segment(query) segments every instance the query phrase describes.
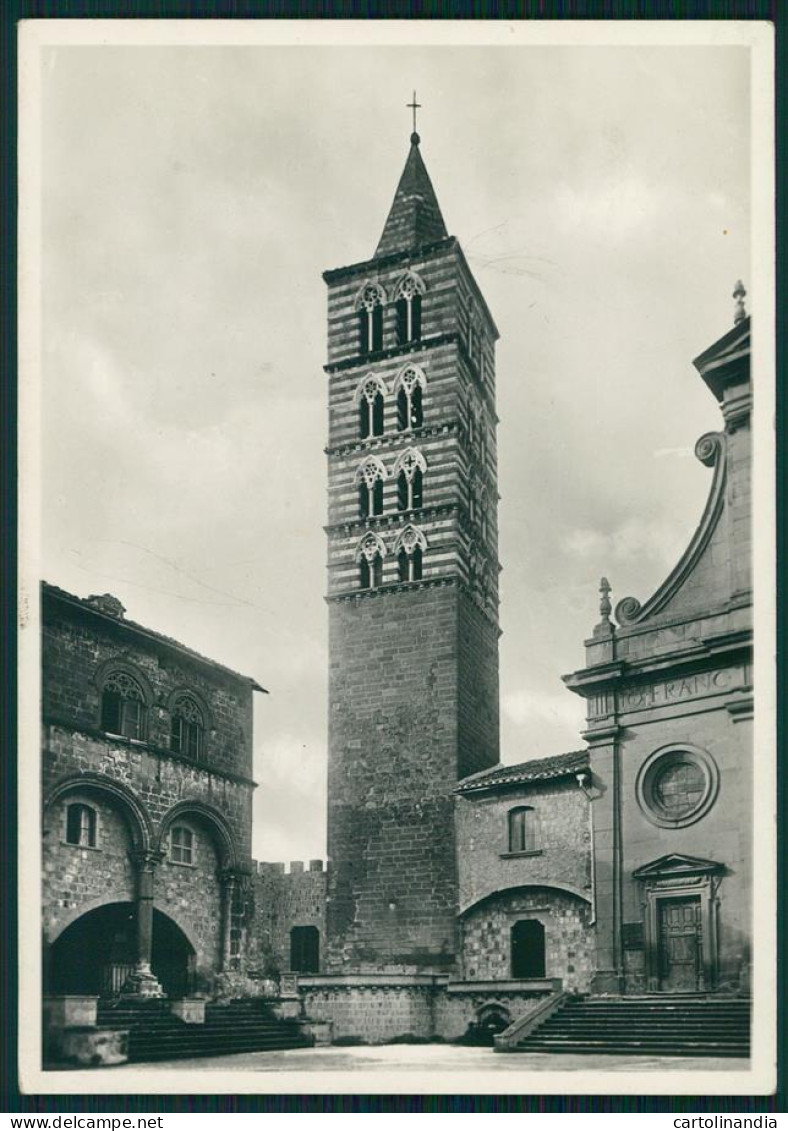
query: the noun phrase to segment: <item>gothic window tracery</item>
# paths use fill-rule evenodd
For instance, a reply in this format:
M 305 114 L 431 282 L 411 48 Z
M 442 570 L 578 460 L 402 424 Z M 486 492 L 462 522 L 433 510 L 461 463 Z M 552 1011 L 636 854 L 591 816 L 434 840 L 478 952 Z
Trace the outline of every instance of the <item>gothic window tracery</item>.
M 385 384 L 381 378 L 373 374 L 368 374 L 360 383 L 356 391 L 354 399 L 359 409 L 359 434 L 362 439 L 384 435 L 384 399 L 387 392 Z
M 412 272 L 408 272 L 400 281 L 395 292 L 397 319 L 397 335 L 399 344 L 405 344 L 412 341 L 418 341 L 421 337 L 421 318 L 422 296 L 425 292 L 425 285 L 419 276 Z
M 140 684 L 129 674 L 121 669 L 109 673 L 103 682 L 101 704 L 101 729 L 109 733 L 135 739 L 143 739 L 145 726 L 145 698 Z
M 400 533 L 395 544 L 395 551 L 397 555 L 399 581 L 404 582 L 421 580 L 423 569 L 423 555 L 427 548 L 426 538 L 422 531 L 416 527 L 408 525 Z
M 397 476 L 398 498 L 398 507 L 400 511 L 406 511 L 420 509 L 423 505 L 423 479 L 426 468 L 426 462 L 422 454 L 416 448 L 408 448 L 399 457 L 396 462 L 394 471 Z
M 204 723 L 202 712 L 194 699 L 186 693 L 178 697 L 173 706 L 171 717 L 171 748 L 174 752 L 184 754 L 196 760 L 202 755 L 203 749 Z
M 382 583 L 383 560 L 386 555 L 386 547 L 381 537 L 370 530 L 362 539 L 356 551 L 356 560 L 360 568 L 359 582 L 362 589 L 378 588 Z
M 367 354 L 381 350 L 383 346 L 383 309 L 386 302 L 386 295 L 379 283 L 367 282 L 362 287 L 357 296 L 355 306 L 359 316 L 359 344 L 361 354 Z
M 426 386 L 426 379 L 422 369 L 414 365 L 407 365 L 400 371 L 395 382 L 395 389 L 397 393 L 397 412 L 398 430 L 404 431 L 423 426 L 423 391 Z
M 387 476 L 385 467 L 380 460 L 370 456 L 357 467 L 355 478 L 359 493 L 359 512 L 362 519 L 374 516 L 380 516 L 383 512 L 383 483 Z

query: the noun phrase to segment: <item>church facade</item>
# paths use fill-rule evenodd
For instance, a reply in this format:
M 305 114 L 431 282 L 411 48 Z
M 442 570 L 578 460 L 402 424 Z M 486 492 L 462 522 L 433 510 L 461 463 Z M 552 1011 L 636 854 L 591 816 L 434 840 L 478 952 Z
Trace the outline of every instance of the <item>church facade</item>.
M 498 503 L 495 386 L 495 323 L 456 238 L 449 235 L 415 133 L 381 238 L 371 258 L 324 272 L 328 293 L 328 441 L 327 596 L 329 625 L 328 862 L 258 863 L 251 859 L 252 695 L 260 685 L 128 620 L 114 597 L 79 599 L 48 586 L 44 590 L 44 934 L 48 992 L 181 998 L 189 994 L 268 998 L 284 1014 L 331 1025 L 334 1039 L 380 1041 L 409 1037 L 451 1039 L 520 1024 L 570 995 L 748 995 L 752 930 L 752 604 L 750 554 L 750 325 L 740 294 L 735 326 L 694 361 L 722 416 L 695 448 L 712 477 L 707 507 L 683 557 L 652 598 L 611 603 L 609 583 L 602 578 L 599 622 L 585 643 L 585 665 L 563 679 L 588 705 L 582 749 L 526 762 L 501 763 L 498 700 Z M 97 954 L 105 937 L 115 941 L 90 972 L 78 957 L 88 943 Z

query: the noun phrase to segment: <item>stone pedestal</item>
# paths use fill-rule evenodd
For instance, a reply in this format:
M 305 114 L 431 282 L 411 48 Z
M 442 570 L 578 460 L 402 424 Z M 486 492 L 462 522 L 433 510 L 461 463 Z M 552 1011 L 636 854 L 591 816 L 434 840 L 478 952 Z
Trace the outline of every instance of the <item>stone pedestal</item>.
M 166 996 L 158 980 L 153 973 L 148 963 L 140 962 L 124 984 L 120 996 L 125 999 L 147 1000 L 164 998 Z
M 61 995 L 44 998 L 44 1011 L 45 1023 L 48 1028 L 66 1029 L 96 1027 L 98 997 L 89 995 Z
M 172 1014 L 188 1024 L 204 1024 L 205 1020 L 205 1010 L 206 1004 L 204 999 L 192 998 L 184 998 L 180 999 L 175 999 L 170 1002 L 170 1010 Z
M 125 1063 L 128 1059 L 128 1047 L 129 1035 L 127 1030 L 84 1028 L 62 1030 L 58 1033 L 52 1049 L 57 1059 L 74 1063 L 84 1067 L 98 1067 Z

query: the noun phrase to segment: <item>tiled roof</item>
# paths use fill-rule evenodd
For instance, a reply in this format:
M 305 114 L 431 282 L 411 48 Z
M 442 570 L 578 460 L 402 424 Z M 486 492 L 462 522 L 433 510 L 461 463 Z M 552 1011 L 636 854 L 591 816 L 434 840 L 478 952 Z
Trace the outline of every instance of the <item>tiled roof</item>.
M 457 786 L 456 792 L 467 793 L 517 784 L 544 781 L 575 774 L 587 769 L 589 765 L 588 750 L 580 750 L 525 762 L 514 765 L 500 765 L 465 778 Z
M 185 654 L 195 660 L 227 674 L 248 684 L 255 690 L 266 693 L 266 689 L 260 686 L 257 681 L 236 671 L 189 648 L 178 641 L 125 618 L 122 614 L 124 608 L 115 598 L 111 599 L 122 611 L 120 615 L 114 615 L 106 611 L 106 598 L 110 595 L 105 595 L 101 603 L 96 599 L 81 598 L 47 582 L 42 580 L 42 596 L 49 596 L 79 607 L 87 612 L 130 629 L 168 647 Z
M 411 148 L 379 243 L 375 254 L 375 258 L 398 252 L 417 248 L 446 238 L 448 234 L 429 175 L 419 150 L 418 135 L 414 134 L 411 140 Z

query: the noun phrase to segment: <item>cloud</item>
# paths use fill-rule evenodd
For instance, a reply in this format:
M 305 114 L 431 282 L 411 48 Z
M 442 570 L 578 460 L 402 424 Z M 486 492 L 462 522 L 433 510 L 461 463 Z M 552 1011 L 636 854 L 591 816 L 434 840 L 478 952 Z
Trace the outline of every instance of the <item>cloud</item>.
M 568 692 L 546 693 L 521 689 L 504 697 L 502 705 L 503 711 L 510 721 L 519 726 L 551 724 L 563 728 L 568 727 L 577 731 L 582 724 L 583 716 L 583 704 Z
M 661 210 L 660 195 L 654 186 L 635 176 L 630 175 L 622 177 L 611 176 L 591 186 L 585 183 L 578 187 L 563 181 L 557 186 L 552 209 L 557 223 L 565 233 L 582 229 L 586 238 L 596 233 L 606 240 L 629 237 L 634 231 L 649 227 Z
M 671 566 L 683 548 L 686 532 L 682 525 L 668 518 L 650 519 L 634 516 L 610 532 L 581 528 L 570 530 L 560 539 L 563 552 L 573 555 L 609 560 L 611 564 L 643 560 Z

